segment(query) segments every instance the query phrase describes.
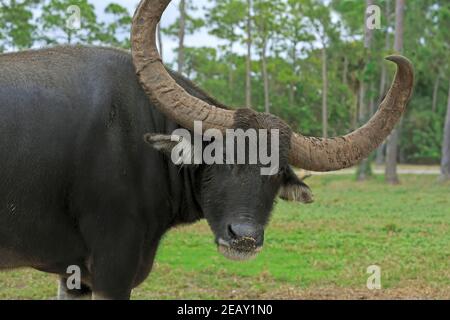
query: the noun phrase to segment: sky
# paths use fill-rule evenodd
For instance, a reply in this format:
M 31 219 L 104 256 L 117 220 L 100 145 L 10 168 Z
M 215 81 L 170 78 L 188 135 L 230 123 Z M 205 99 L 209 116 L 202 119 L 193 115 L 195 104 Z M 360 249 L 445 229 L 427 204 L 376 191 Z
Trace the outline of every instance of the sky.
M 104 9 L 109 3 L 113 2 L 121 5 L 127 8 L 132 16 L 139 1 L 140 0 L 89 0 L 96 8 L 96 12 L 100 21 L 105 20 L 104 13 Z M 214 47 L 219 45 L 221 41 L 215 37 L 208 34 L 206 30 L 197 31 L 194 36 L 187 36 L 185 42 L 188 46 L 195 47 L 210 46 Z M 166 27 L 174 22 L 178 16 L 178 8 L 179 0 L 173 0 L 169 5 L 164 14 L 161 21 L 162 26 Z M 175 49 L 177 46 L 177 41 L 168 37 L 163 37 L 163 52 L 164 56 L 163 59 L 170 62 L 175 61 Z M 208 6 L 208 0 L 196 0 L 195 3 L 199 10 L 192 15 L 197 16 L 201 16 L 204 12 L 203 7 Z

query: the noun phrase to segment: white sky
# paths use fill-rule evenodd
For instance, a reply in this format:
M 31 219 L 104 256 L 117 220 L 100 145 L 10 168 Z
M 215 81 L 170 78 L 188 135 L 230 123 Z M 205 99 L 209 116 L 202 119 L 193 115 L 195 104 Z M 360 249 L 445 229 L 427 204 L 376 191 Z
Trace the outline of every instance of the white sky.
M 195 33 L 195 35 L 186 37 L 186 45 L 194 47 L 210 46 L 214 47 L 220 45 L 220 40 L 208 34 L 206 30 L 203 29 Z M 105 20 L 103 11 L 108 4 L 112 2 L 119 4 L 127 8 L 132 16 L 139 1 L 140 0 L 91 0 L 90 2 L 95 5 L 97 15 L 100 20 Z M 174 22 L 178 16 L 178 8 L 179 0 L 173 0 L 169 5 L 162 18 L 162 26 L 166 27 Z M 175 55 L 174 50 L 177 46 L 176 40 L 168 37 L 163 37 L 163 48 L 164 60 L 170 62 L 174 61 Z M 195 4 L 198 8 L 197 12 L 194 13 L 195 16 L 200 16 L 204 13 L 203 8 L 208 5 L 208 0 L 196 0 Z

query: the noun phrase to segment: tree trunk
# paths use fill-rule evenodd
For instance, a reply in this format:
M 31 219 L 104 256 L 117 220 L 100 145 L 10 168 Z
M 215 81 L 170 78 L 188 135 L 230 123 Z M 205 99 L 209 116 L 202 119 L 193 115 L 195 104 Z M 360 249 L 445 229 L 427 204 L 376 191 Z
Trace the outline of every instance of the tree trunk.
M 348 84 L 348 67 L 349 63 L 347 55 L 345 55 L 344 58 L 344 63 L 343 70 L 342 81 L 345 86 L 349 85 Z
M 435 81 L 433 93 L 432 111 L 434 113 L 436 112 L 437 106 L 437 100 L 440 83 L 440 75 L 438 74 Z
M 394 50 L 400 53 L 403 51 L 403 46 L 404 22 L 405 0 L 396 0 L 396 26 L 395 35 Z
M 328 93 L 328 86 L 327 63 L 327 51 L 325 43 L 323 43 L 322 54 L 322 80 L 323 84 L 322 93 L 322 125 L 323 131 L 322 136 L 325 138 L 329 137 L 328 136 L 328 107 L 327 103 Z
M 157 29 L 158 43 L 160 56 L 163 61 L 163 45 L 162 36 L 161 27 L 159 23 Z
M 368 27 L 367 20 L 368 16 L 365 12 L 364 18 L 365 38 L 364 36 L 365 58 L 365 63 L 364 72 L 363 76 L 361 80 L 360 91 L 360 97 L 359 118 L 359 125 L 363 125 L 367 120 L 369 112 L 369 108 L 366 97 L 366 91 L 365 74 L 367 65 L 370 61 L 371 57 L 371 50 L 373 35 L 373 31 Z M 370 161 L 368 158 L 362 160 L 357 171 L 357 181 L 365 181 L 371 174 Z M 373 4 L 373 0 L 366 0 L 366 9 Z
M 359 97 L 358 102 L 359 100 L 358 117 L 358 121 L 360 125 L 365 123 L 365 119 L 367 111 L 366 105 L 365 98 L 366 85 L 363 80 L 360 81 L 359 92 Z
M 397 157 L 399 137 L 399 129 L 395 128 L 391 134 L 388 140 L 386 165 L 385 178 L 388 183 L 393 184 L 397 184 L 400 182 L 398 177 L 397 170 Z M 403 50 L 403 24 L 404 16 L 405 0 L 396 0 L 396 20 L 395 37 L 394 50 L 400 54 Z
M 449 84 L 448 100 L 446 120 L 445 124 L 444 133 L 443 145 L 442 149 L 441 172 L 441 180 L 446 181 L 450 180 L 450 86 Z
M 180 15 L 179 20 L 179 32 L 178 37 L 179 35 L 178 57 L 178 71 L 179 73 L 183 73 L 185 60 L 184 43 L 185 34 L 186 22 L 186 0 L 181 0 L 179 6 Z
M 295 87 L 293 83 L 291 83 L 289 84 L 288 93 L 289 103 L 292 108 L 294 105 L 294 103 L 295 89 L 294 89 Z
M 267 67 L 267 39 L 264 39 L 263 43 L 262 54 L 262 68 L 264 87 L 264 100 L 265 112 L 268 113 L 270 112 L 270 98 L 269 93 L 269 81 Z
M 293 41 L 292 48 L 292 53 L 291 51 L 292 57 L 291 56 L 292 61 L 292 67 L 294 71 L 294 74 L 297 75 L 297 42 Z M 290 106 L 292 106 L 293 108 L 295 101 L 295 92 L 296 86 L 295 82 L 290 82 L 289 87 L 289 100 Z
M 231 41 L 229 45 L 228 62 L 229 63 L 228 70 L 228 87 L 230 94 L 230 103 L 233 104 L 234 104 L 234 78 L 233 71 L 234 73 L 233 66 L 232 55 L 234 43 Z
M 354 131 L 357 127 L 358 114 L 359 96 L 358 91 L 352 90 L 353 96 L 354 97 L 353 101 L 353 107 L 351 111 L 351 127 Z M 359 90 L 358 88 L 357 90 Z
M 252 91 L 251 76 L 252 42 L 252 16 L 251 18 L 252 0 L 247 0 L 248 11 L 247 14 L 247 41 L 246 39 L 247 46 L 246 69 L 246 107 L 251 109 L 252 103 L 252 96 L 251 98 Z
M 386 159 L 385 178 L 388 183 L 393 184 L 398 184 L 400 183 L 397 172 L 397 149 L 399 137 L 399 133 L 398 128 L 395 128 L 389 137 L 388 142 L 386 148 Z
M 360 126 L 366 122 L 367 114 L 367 105 L 365 99 L 365 84 L 363 80 L 361 83 L 360 89 L 359 102 L 359 113 L 358 120 Z M 370 160 L 367 158 L 361 161 L 358 167 L 357 174 L 357 180 L 359 181 L 363 181 L 367 179 L 368 177 L 372 175 L 372 171 L 370 169 Z
M 366 12 L 364 16 L 365 17 L 364 22 L 365 34 L 364 41 L 364 45 L 366 49 L 370 50 L 370 48 L 372 44 L 373 34 L 373 30 L 368 27 L 368 23 L 367 22 L 368 16 Z M 374 0 L 366 0 L 366 9 L 374 4 Z
M 371 115 L 375 114 L 377 110 L 375 102 L 375 98 L 374 97 L 373 92 L 375 92 L 375 89 L 374 82 L 371 82 L 370 85 L 370 93 L 371 93 L 369 101 L 369 112 Z
M 386 0 L 385 14 L 386 20 L 386 26 L 387 24 L 385 39 L 385 49 L 387 53 L 391 48 L 390 39 L 389 29 L 391 22 L 391 5 L 390 7 L 391 0 Z M 380 105 L 384 98 L 386 90 L 387 76 L 386 62 L 385 64 L 383 61 L 382 65 L 380 81 L 379 97 L 378 101 Z M 377 148 L 376 155 L 376 161 L 375 159 L 377 165 L 382 165 L 384 162 L 384 153 L 386 146 L 386 142 L 384 142 Z

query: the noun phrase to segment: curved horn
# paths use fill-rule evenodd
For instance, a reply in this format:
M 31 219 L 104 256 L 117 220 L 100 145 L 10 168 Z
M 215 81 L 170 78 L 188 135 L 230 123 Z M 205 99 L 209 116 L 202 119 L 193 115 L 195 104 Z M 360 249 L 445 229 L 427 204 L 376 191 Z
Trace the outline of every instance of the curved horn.
M 170 0 L 143 0 L 138 7 L 133 20 L 131 40 L 133 60 L 139 80 L 145 92 L 160 111 L 183 127 L 193 130 L 194 125 L 194 121 L 202 121 L 204 130 L 212 128 L 218 129 L 223 131 L 233 126 L 234 120 L 234 111 L 218 108 L 192 96 L 176 83 L 174 79 L 169 75 L 163 64 L 157 49 L 156 42 L 156 29 L 159 22 L 164 11 L 170 2 Z
M 365 125 L 353 132 L 345 136 L 327 139 L 307 137 L 294 133 L 291 138 L 290 161 L 292 165 L 300 167 L 307 170 L 316 171 L 329 171 L 338 170 L 353 166 L 363 159 L 368 157 L 372 151 L 378 147 L 389 135 L 401 117 L 411 96 L 414 83 L 414 71 L 411 63 L 406 57 L 396 55 L 385 58 L 397 64 L 397 72 L 392 85 L 387 95 L 374 116 Z

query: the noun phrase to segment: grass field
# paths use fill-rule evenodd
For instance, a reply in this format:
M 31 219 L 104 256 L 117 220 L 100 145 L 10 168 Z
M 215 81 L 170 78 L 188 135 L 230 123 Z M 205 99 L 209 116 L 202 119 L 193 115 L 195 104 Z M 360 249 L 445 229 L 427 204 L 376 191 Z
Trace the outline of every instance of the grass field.
M 307 181 L 315 195 L 315 203 L 307 206 L 279 201 L 270 225 L 266 231 L 265 249 L 254 261 L 241 263 L 229 261 L 219 255 L 213 243 L 213 236 L 205 222 L 171 231 L 165 238 L 160 248 L 153 273 L 133 294 L 133 299 L 218 299 L 249 298 L 300 299 L 341 298 L 348 299 L 397 298 L 439 298 L 450 299 L 450 185 L 440 185 L 436 183 L 436 176 L 402 176 L 402 186 L 389 186 L 384 184 L 381 175 L 366 183 L 356 183 L 352 176 L 314 176 Z M 56 293 L 56 277 L 28 270 L 0 273 L 0 299 L 52 299 Z M 366 288 L 367 268 L 370 264 L 381 267 L 382 289 L 371 291 Z

